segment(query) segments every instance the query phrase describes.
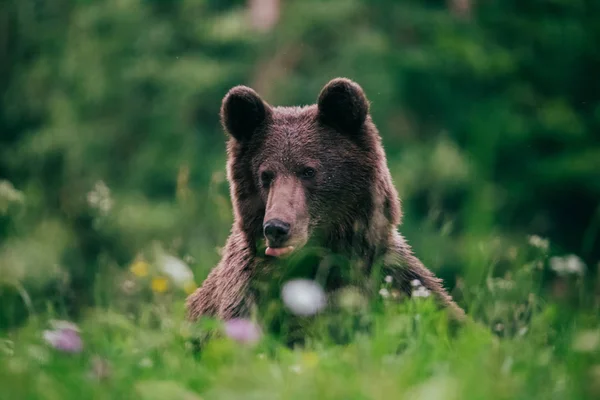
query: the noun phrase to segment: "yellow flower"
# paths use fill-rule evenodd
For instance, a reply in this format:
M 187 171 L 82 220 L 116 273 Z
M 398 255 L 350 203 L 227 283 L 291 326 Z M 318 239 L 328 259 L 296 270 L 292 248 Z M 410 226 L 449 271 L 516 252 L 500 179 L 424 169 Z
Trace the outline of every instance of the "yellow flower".
M 151 289 L 156 293 L 163 293 L 167 291 L 169 284 L 167 278 L 158 276 L 152 279 L 151 284 Z
M 309 368 L 313 368 L 317 366 L 319 359 L 317 354 L 313 352 L 307 352 L 302 354 L 302 363 Z
M 188 281 L 184 284 L 183 288 L 186 294 L 190 295 L 191 294 L 195 291 L 197 287 L 194 281 Z
M 144 277 L 148 275 L 149 269 L 149 264 L 146 262 L 142 260 L 137 260 L 131 265 L 130 270 L 135 276 L 140 277 Z

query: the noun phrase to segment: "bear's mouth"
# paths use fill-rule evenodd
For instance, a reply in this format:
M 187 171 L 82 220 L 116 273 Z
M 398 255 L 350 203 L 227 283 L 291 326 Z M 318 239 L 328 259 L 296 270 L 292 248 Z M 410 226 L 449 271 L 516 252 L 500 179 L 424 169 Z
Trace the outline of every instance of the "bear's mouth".
M 264 253 L 268 256 L 277 257 L 277 258 L 285 256 L 293 252 L 294 250 L 294 246 L 289 246 L 285 247 L 267 247 Z

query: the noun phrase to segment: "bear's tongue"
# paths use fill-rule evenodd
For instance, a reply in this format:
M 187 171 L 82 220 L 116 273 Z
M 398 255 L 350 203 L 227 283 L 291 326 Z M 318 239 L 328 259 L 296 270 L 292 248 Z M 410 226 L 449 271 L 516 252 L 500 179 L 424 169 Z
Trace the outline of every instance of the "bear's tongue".
M 279 248 L 275 248 L 267 247 L 265 251 L 265 254 L 269 256 L 278 257 L 291 253 L 294 249 L 294 247 L 292 246 L 287 246 L 289 247 Z

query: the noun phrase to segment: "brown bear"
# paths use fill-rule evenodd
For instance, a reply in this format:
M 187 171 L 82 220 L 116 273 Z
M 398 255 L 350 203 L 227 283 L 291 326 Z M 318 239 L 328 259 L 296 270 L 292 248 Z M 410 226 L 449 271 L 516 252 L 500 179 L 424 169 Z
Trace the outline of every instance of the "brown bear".
M 400 200 L 391 178 L 379 133 L 369 114 L 369 103 L 361 87 L 352 81 L 342 77 L 330 81 L 319 94 L 317 104 L 301 107 L 274 107 L 265 102 L 253 89 L 243 86 L 234 87 L 223 97 L 220 122 L 229 134 L 227 172 L 234 212 L 234 223 L 220 262 L 211 272 L 202 285 L 187 300 L 188 318 L 195 320 L 202 316 L 216 317 L 224 320 L 248 315 L 261 295 L 252 283 L 276 279 L 276 273 L 287 268 L 285 263 L 305 249 L 317 249 L 318 258 L 335 255 L 328 268 L 336 263 L 338 273 L 330 273 L 324 285 L 329 292 L 352 282 L 373 295 L 379 287 L 371 278 L 376 265 L 382 275 L 390 275 L 397 290 L 410 296 L 412 280 L 417 279 L 455 319 L 462 320 L 465 314 L 443 288 L 441 282 L 413 254 L 410 247 L 397 229 L 401 219 Z M 357 261 L 353 264 L 335 261 L 343 259 Z M 314 274 L 314 270 L 308 271 L 305 267 L 304 274 Z

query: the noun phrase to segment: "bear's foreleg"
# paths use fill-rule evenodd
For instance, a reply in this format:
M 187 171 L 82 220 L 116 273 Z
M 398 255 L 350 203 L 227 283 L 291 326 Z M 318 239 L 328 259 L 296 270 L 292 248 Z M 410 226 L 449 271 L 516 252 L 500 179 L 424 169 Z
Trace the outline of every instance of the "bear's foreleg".
M 249 248 L 240 243 L 240 239 L 232 235 L 225 248 L 223 257 L 219 264 L 213 269 L 200 287 L 188 297 L 186 304 L 189 320 L 196 320 L 202 316 L 215 317 L 224 320 L 239 317 L 248 317 L 253 304 L 253 298 L 250 288 L 251 278 L 256 268 L 254 259 Z
M 394 283 L 404 292 L 410 295 L 412 291 L 411 282 L 417 279 L 423 287 L 430 291 L 436 302 L 449 311 L 452 318 L 459 321 L 463 321 L 465 317 L 465 313 L 463 309 L 454 302 L 452 298 L 443 287 L 442 280 L 436 277 L 430 270 L 426 268 L 418 258 L 414 256 L 411 248 L 402 236 L 396 231 L 393 236 L 392 241 L 384 258 L 383 267 L 385 274 L 392 276 Z

